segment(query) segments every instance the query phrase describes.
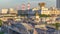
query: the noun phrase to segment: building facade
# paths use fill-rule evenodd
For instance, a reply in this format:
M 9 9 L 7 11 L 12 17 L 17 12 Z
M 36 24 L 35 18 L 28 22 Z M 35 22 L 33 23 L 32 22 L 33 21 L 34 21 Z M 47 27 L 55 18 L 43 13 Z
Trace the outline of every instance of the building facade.
M 9 9 L 3 9 L 1 10 L 2 12 L 0 13 L 4 14 L 7 14 L 8 10 Z
M 56 0 L 56 6 L 59 10 L 60 8 L 60 0 Z

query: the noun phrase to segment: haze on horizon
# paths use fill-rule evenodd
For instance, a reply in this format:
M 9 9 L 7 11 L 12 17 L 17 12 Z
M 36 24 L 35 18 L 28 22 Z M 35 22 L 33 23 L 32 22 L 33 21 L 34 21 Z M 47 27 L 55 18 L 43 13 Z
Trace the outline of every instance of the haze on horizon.
M 0 0 L 0 9 L 3 8 L 16 8 L 18 5 L 21 9 L 21 4 L 25 3 L 27 6 L 27 3 L 30 3 L 31 4 L 31 8 L 38 6 L 38 3 L 43 2 L 45 2 L 47 7 L 55 6 L 56 4 L 56 0 Z

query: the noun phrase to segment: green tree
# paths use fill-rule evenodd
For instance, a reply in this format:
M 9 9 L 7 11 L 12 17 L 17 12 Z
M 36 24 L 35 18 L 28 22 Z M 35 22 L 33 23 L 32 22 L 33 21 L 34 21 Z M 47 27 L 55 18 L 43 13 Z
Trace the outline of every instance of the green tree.
M 41 17 L 50 17 L 50 15 L 40 14 L 38 15 Z
M 59 27 L 59 23 L 56 23 L 55 25 L 56 29 L 57 31 Z
M 60 23 L 56 23 L 55 25 L 57 32 L 57 34 L 59 33 L 59 30 L 58 32 Z
M 0 34 L 4 34 L 4 32 L 0 32 Z
M 58 31 L 60 26 L 59 27 L 60 23 L 56 23 L 51 25 L 55 26 L 56 32 L 58 32 L 60 31 Z M 57 34 L 58 34 L 59 33 L 57 33 Z
M 54 23 L 56 24 L 51 24 L 49 25 L 55 26 L 56 32 L 58 34 L 59 33 L 58 29 L 59 31 L 60 23 Z
M 2 20 L 0 20 L 0 28 L 2 25 Z
M 59 28 L 60 23 L 57 23 L 53 24 L 49 24 L 55 26 L 55 29 L 58 30 Z

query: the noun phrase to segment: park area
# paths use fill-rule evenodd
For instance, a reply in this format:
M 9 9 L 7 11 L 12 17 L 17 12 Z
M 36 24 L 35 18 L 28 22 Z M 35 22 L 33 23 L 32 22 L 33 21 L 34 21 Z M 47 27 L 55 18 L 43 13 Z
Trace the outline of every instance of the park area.
M 2 32 L 0 32 L 0 34 L 5 34 Z

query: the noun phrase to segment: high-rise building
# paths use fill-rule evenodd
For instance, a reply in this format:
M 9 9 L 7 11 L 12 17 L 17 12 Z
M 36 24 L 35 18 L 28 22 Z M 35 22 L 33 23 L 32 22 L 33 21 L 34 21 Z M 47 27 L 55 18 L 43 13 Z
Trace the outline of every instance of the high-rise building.
M 60 0 L 56 0 L 56 6 L 59 10 L 60 8 Z

